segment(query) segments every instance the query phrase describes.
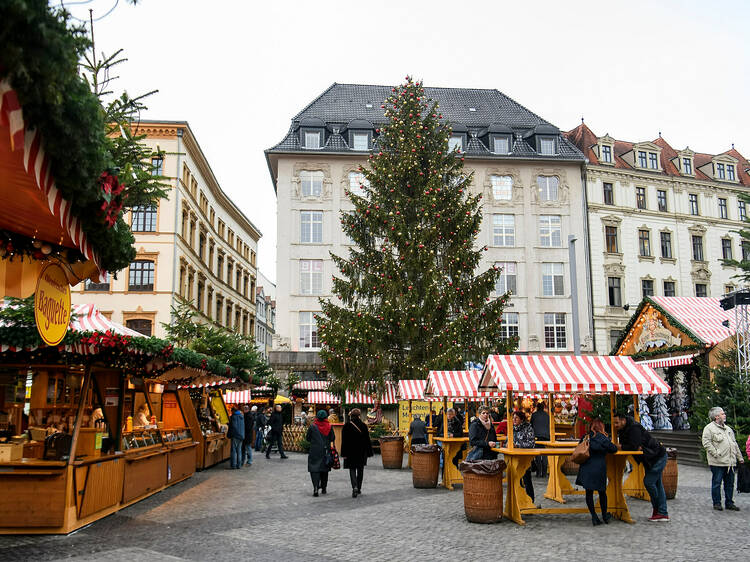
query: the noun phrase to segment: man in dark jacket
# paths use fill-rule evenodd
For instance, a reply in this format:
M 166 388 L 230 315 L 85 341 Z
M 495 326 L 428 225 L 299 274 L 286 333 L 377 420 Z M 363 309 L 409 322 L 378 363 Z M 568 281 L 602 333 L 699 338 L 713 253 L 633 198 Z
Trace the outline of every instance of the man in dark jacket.
M 669 521 L 666 498 L 662 480 L 662 474 L 667 462 L 667 453 L 665 448 L 653 438 L 653 436 L 631 417 L 623 413 L 617 413 L 614 418 L 614 423 L 620 442 L 617 446 L 620 450 L 631 451 L 642 451 L 642 455 L 633 455 L 634 460 L 644 466 L 645 472 L 643 483 L 650 497 L 653 509 L 653 514 L 648 520 L 654 522 Z
M 242 447 L 245 434 L 244 416 L 236 407 L 232 407 L 231 414 L 228 426 L 228 436 L 231 440 L 230 468 L 237 469 L 241 468 Z
M 251 410 L 254 416 L 255 422 L 255 429 L 256 433 L 255 444 L 255 451 L 261 452 L 263 441 L 264 435 L 264 431 L 266 424 L 266 417 L 262 410 L 263 409 L 259 410 L 257 406 L 253 406 Z
M 242 456 L 240 466 L 246 465 L 251 467 L 252 463 L 253 435 L 254 417 L 251 413 L 249 405 L 246 404 L 243 409 L 244 413 L 244 434 Z
M 425 422 L 421 420 L 420 416 L 417 414 L 413 414 L 413 420 L 410 425 L 408 433 L 411 437 L 410 443 L 413 445 L 420 444 L 427 444 L 427 435 Z
M 281 457 L 283 459 L 289 458 L 284 453 L 282 441 L 283 425 L 282 408 L 280 404 L 277 404 L 274 408 L 268 423 L 270 427 L 270 432 L 268 438 L 268 443 L 266 451 L 266 459 L 270 459 L 270 453 L 272 445 L 275 441 Z
M 550 441 L 550 417 L 545 411 L 545 403 L 540 401 L 537 405 L 536 410 L 531 417 L 531 422 L 534 432 L 536 441 Z M 547 476 L 548 465 L 546 456 L 538 456 L 533 463 L 536 468 L 537 477 L 543 477 Z M 536 448 L 544 448 L 544 445 L 539 444 Z

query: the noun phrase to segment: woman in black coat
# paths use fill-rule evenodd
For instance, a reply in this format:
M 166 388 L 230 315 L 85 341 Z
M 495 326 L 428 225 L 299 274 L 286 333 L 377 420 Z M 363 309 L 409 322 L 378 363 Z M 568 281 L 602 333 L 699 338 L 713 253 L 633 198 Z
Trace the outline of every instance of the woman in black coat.
M 493 460 L 497 458 L 497 453 L 490 449 L 497 446 L 497 438 L 494 426 L 490 420 L 489 409 L 485 407 L 481 407 L 478 415 L 471 423 L 469 429 L 469 446 L 473 447 L 468 456 L 472 460 Z
M 308 455 L 308 470 L 310 473 L 314 489 L 313 497 L 318 497 L 319 488 L 324 495 L 327 491 L 328 475 L 330 469 L 327 462 L 327 452 L 331 447 L 335 439 L 335 434 L 330 424 L 327 420 L 328 415 L 325 410 L 319 410 L 313 423 L 308 429 L 306 436 L 306 440 L 310 443 L 310 447 Z
M 373 452 L 368 428 L 361 420 L 361 412 L 357 407 L 349 412 L 349 422 L 344 425 L 342 431 L 341 455 L 344 459 L 344 467 L 349 469 L 352 491 L 352 497 L 356 498 L 361 491 L 364 467 L 367 462 L 367 458 L 373 456 Z
M 598 419 L 592 422 L 590 431 L 581 441 L 587 437 L 589 438 L 589 459 L 579 467 L 579 471 L 575 484 L 583 487 L 586 491 L 586 503 L 592 517 L 593 526 L 601 525 L 603 521 L 598 518 L 595 509 L 593 497 L 594 490 L 598 491 L 602 515 L 604 523 L 608 523 L 613 516 L 607 512 L 607 500 L 606 489 L 607 485 L 606 458 L 606 453 L 617 453 L 617 448 L 608 437 L 602 421 Z

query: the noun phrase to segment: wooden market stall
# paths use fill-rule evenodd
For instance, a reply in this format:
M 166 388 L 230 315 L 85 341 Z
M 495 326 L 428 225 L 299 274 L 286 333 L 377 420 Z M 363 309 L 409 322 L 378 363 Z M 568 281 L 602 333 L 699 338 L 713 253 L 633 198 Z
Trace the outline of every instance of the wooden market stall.
M 188 422 L 198 446 L 196 450 L 196 462 L 198 470 L 203 470 L 229 459 L 231 451 L 231 441 L 227 436 L 226 430 L 229 420 L 229 413 L 221 389 L 223 384 L 235 381 L 231 379 L 230 381 L 220 380 L 209 382 L 197 382 L 192 384 L 187 388 L 180 389 L 179 396 L 184 409 L 188 412 Z
M 548 394 L 551 403 L 553 393 L 562 392 L 585 394 L 609 394 L 611 417 L 614 418 L 615 394 L 630 395 L 668 393 L 670 388 L 650 367 L 637 364 L 628 357 L 588 356 L 549 356 L 492 355 L 488 357 L 478 386 L 479 390 L 505 392 L 508 410 L 515 392 L 535 392 Z M 509 424 L 507 446 L 495 450 L 503 455 L 508 466 L 507 479 L 507 498 L 504 506 L 505 516 L 520 524 L 524 524 L 523 514 L 536 514 L 588 513 L 588 508 L 539 508 L 533 504 L 519 482 L 536 456 L 548 456 L 554 459 L 550 464 L 548 485 L 545 497 L 563 503 L 565 494 L 577 493 L 561 471 L 563 459 L 574 451 L 573 443 L 560 443 L 555 439 L 554 418 L 550 417 L 551 441 L 543 443 L 546 448 L 520 449 L 513 446 L 512 424 Z M 613 455 L 607 455 L 608 484 L 607 493 L 609 509 L 616 518 L 632 523 L 625 498 L 624 469 L 627 458 L 640 452 L 621 451 Z M 612 440 L 617 443 L 617 435 L 613 431 Z
M 430 441 L 432 438 L 431 432 L 432 414 L 432 403 L 441 401 L 441 397 L 425 396 L 424 392 L 427 381 L 424 379 L 412 379 L 408 380 L 398 380 L 398 387 L 399 409 L 399 431 L 405 440 L 405 445 L 409 453 L 408 462 L 410 468 L 412 463 L 411 441 L 408 431 L 414 414 L 417 413 L 425 415 L 428 428 L 428 434 Z M 414 401 L 421 407 L 416 409 L 414 407 Z M 406 401 L 406 407 L 402 409 L 402 404 Z M 426 403 L 427 407 L 423 407 Z

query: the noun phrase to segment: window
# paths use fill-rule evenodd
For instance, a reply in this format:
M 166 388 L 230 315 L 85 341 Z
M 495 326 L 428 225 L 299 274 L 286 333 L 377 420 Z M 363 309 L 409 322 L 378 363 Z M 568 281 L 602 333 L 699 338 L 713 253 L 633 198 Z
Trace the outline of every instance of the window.
M 650 237 L 650 232 L 647 230 L 638 230 L 639 246 L 639 255 L 644 257 L 651 256 Z
M 369 182 L 362 173 L 358 172 L 349 172 L 349 190 L 351 193 L 360 197 L 365 197 L 366 195 L 363 187 L 369 187 Z
M 495 214 L 493 217 L 493 245 L 498 246 L 511 247 L 515 245 L 515 219 L 514 215 L 500 214 Z
M 699 215 L 698 198 L 698 194 L 689 194 L 689 200 L 690 214 L 695 216 Z
M 301 222 L 300 243 L 322 243 L 322 231 L 323 215 L 322 211 L 301 211 Z
M 608 277 L 608 300 L 609 306 L 620 307 L 622 306 L 621 283 L 621 278 L 617 277 Z
M 732 256 L 732 243 L 731 239 L 721 238 L 722 254 L 722 258 L 729 260 L 733 259 Z
M 501 270 L 500 275 L 496 281 L 495 286 L 495 292 L 499 295 L 509 292 L 516 294 L 517 292 L 517 264 L 514 262 L 501 262 L 494 265 Z
M 130 319 L 126 321 L 126 327 L 142 334 L 145 336 L 150 337 L 152 334 L 152 321 L 148 319 Z
M 735 291 L 735 286 L 731 284 L 728 284 L 724 286 L 724 292 L 725 294 L 729 294 Z
M 216 315 L 215 320 L 218 325 L 222 324 L 223 301 L 223 297 L 217 295 L 216 300 Z
M 369 135 L 366 133 L 353 133 L 352 135 L 353 149 L 359 151 L 365 151 L 369 150 Z
M 638 163 L 639 167 L 644 168 L 648 167 L 647 166 L 647 155 L 645 151 L 639 151 L 638 154 Z
M 746 201 L 739 201 L 738 204 L 738 212 L 739 218 L 741 221 L 745 221 L 747 217 L 746 205 Z
M 199 235 L 198 248 L 198 254 L 200 259 L 203 260 L 205 256 L 206 237 L 205 233 L 202 229 Z
M 155 206 L 137 206 L 132 209 L 131 231 L 136 232 L 156 232 L 156 224 L 157 210 Z
M 563 263 L 542 263 L 542 280 L 543 296 L 564 296 L 564 291 L 563 268 Z
M 664 281 L 663 284 L 664 296 L 676 296 L 676 283 L 673 281 Z
M 654 294 L 654 284 L 653 280 L 646 279 L 641 280 L 642 290 L 642 297 L 653 296 Z
M 316 321 L 313 312 L 299 312 L 299 349 L 316 349 L 320 348 L 320 343 Z
M 719 214 L 720 218 L 724 219 L 728 218 L 727 205 L 727 200 L 724 198 L 719 198 L 718 200 Z
M 613 184 L 605 182 L 603 184 L 603 193 L 604 203 L 608 205 L 614 205 L 613 190 Z
M 615 329 L 609 331 L 609 335 L 610 343 L 609 345 L 610 349 L 614 349 L 620 339 L 622 335 L 622 330 Z
M 491 175 L 490 178 L 494 200 L 511 200 L 512 196 L 513 180 L 511 176 L 507 176 Z
M 661 257 L 671 259 L 672 257 L 672 247 L 671 232 L 660 232 Z
M 717 174 L 716 174 L 718 179 L 726 179 L 725 166 L 723 163 L 718 163 L 717 166 Z
M 509 137 L 505 136 L 492 136 L 492 152 L 495 154 L 506 154 L 510 153 L 510 146 Z
M 305 140 L 305 148 L 310 149 L 320 149 L 320 132 L 305 132 L 304 138 Z
M 317 295 L 322 294 L 322 284 L 323 260 L 300 260 L 300 290 L 301 294 L 310 295 Z
M 203 281 L 199 279 L 197 288 L 196 299 L 196 306 L 199 312 L 203 312 L 203 300 L 205 289 L 205 285 Z
M 500 337 L 503 339 L 507 339 L 519 336 L 519 313 L 502 313 L 502 321 L 500 327 Z
M 553 155 L 556 153 L 555 148 L 555 138 L 539 138 L 539 150 L 540 154 L 545 155 Z
M 130 264 L 129 273 L 129 279 L 128 290 L 133 291 L 154 291 L 154 262 L 149 260 L 136 260 Z
M 658 169 L 658 158 L 656 153 L 650 152 L 649 155 L 649 167 L 652 169 Z
M 645 187 L 636 187 L 636 204 L 638 209 L 646 209 L 646 191 Z
M 301 190 L 302 196 L 320 196 L 322 192 L 323 181 L 324 175 L 322 171 L 308 171 L 302 170 L 300 174 Z
M 104 280 L 98 283 L 93 282 L 88 278 L 84 283 L 84 291 L 110 291 L 110 282 L 109 273 L 104 273 Z
M 232 315 L 233 305 L 231 302 L 226 304 L 226 309 L 225 324 L 227 328 L 232 328 Z
M 698 283 L 696 284 L 695 285 L 695 296 L 698 297 L 707 297 L 707 285 L 702 283 Z
M 735 175 L 735 168 L 733 164 L 727 164 L 726 169 L 727 167 L 727 178 L 732 181 L 736 180 Z
M 661 212 L 667 212 L 668 209 L 667 204 L 667 194 L 665 190 L 657 190 L 657 194 L 658 210 Z
M 612 161 L 612 147 L 609 145 L 602 145 L 602 161 L 606 163 L 611 163 Z
M 740 246 L 742 257 L 742 261 L 746 261 L 750 260 L 750 247 L 748 244 L 741 242 Z
M 559 247 L 562 245 L 561 224 L 561 217 L 558 215 L 540 215 L 539 221 L 540 235 L 540 242 L 542 247 Z
M 163 173 L 163 159 L 160 157 L 153 157 L 151 160 L 151 176 L 161 176 Z
M 606 252 L 611 253 L 618 253 L 618 228 L 615 226 L 605 226 Z
M 448 144 L 448 148 L 449 152 L 455 150 L 461 151 L 463 147 L 463 135 L 452 135 L 449 140 Z
M 683 173 L 687 175 L 691 175 L 693 174 L 692 167 L 692 162 L 691 158 L 687 157 L 683 157 L 682 161 L 683 163 Z
M 555 176 L 538 176 L 537 181 L 539 192 L 539 199 L 542 201 L 554 201 L 558 200 L 558 193 L 559 179 Z
M 565 313 L 544 313 L 544 320 L 545 346 L 548 349 L 563 349 L 567 348 L 566 335 Z
M 223 280 L 224 260 L 224 254 L 220 252 L 217 258 L 217 271 L 216 275 L 219 280 Z
M 699 236 L 693 235 L 692 240 L 693 260 L 698 261 L 704 261 L 703 242 L 703 237 Z

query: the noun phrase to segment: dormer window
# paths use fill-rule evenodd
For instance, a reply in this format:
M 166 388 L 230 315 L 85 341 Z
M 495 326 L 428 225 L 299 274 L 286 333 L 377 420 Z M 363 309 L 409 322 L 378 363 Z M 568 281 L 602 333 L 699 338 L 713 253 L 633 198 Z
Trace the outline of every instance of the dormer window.
M 539 137 L 539 153 L 543 155 L 552 155 L 556 154 L 555 141 L 554 137 Z
M 556 140 L 560 134 L 559 129 L 550 124 L 542 123 L 537 125 L 523 136 L 535 150 L 539 155 L 552 156 L 557 154 Z
M 716 168 L 716 175 L 717 179 L 726 179 L 725 165 L 722 163 L 717 163 Z
M 602 156 L 601 161 L 605 163 L 612 163 L 612 147 L 609 145 L 602 145 L 601 149 Z
M 511 153 L 512 149 L 513 130 L 509 127 L 503 124 L 497 123 L 493 123 L 487 128 L 486 132 L 480 132 L 478 136 L 484 137 L 488 147 L 493 154 L 502 155 L 506 155 Z
M 323 137 L 326 124 L 322 119 L 316 118 L 305 118 L 300 121 L 300 129 L 299 129 L 301 148 L 313 150 L 322 148 L 325 140 L 324 135 Z
M 492 152 L 495 154 L 510 154 L 510 135 L 492 135 Z
M 650 152 L 649 155 L 649 167 L 652 169 L 658 169 L 658 158 L 656 153 Z
M 304 148 L 309 149 L 320 149 L 320 132 L 304 132 Z
M 353 150 L 364 151 L 369 150 L 369 134 L 362 132 L 356 132 L 352 134 L 352 146 Z
M 709 175 L 713 172 L 713 176 L 715 180 L 737 182 L 737 159 L 727 154 L 722 154 L 713 158 L 711 164 L 707 163 L 705 167 L 701 167 L 701 171 Z
M 638 147 L 634 147 L 637 157 L 637 167 L 644 169 L 658 170 L 660 169 L 659 160 L 659 154 L 657 146 L 650 143 L 646 143 L 646 146 L 642 148 Z
M 683 174 L 688 175 L 693 175 L 692 159 L 689 157 L 683 157 L 682 160 L 682 170 Z
M 357 151 L 369 151 L 371 147 L 372 133 L 374 129 L 374 125 L 369 121 L 362 119 L 356 119 L 348 123 L 347 127 L 348 133 L 348 141 L 351 149 Z
M 451 135 L 448 142 L 448 147 L 449 151 L 458 150 L 459 152 L 463 150 L 463 135 Z
M 727 179 L 731 181 L 735 181 L 736 179 L 735 172 L 735 168 L 733 164 L 728 164 L 726 165 L 727 173 Z

